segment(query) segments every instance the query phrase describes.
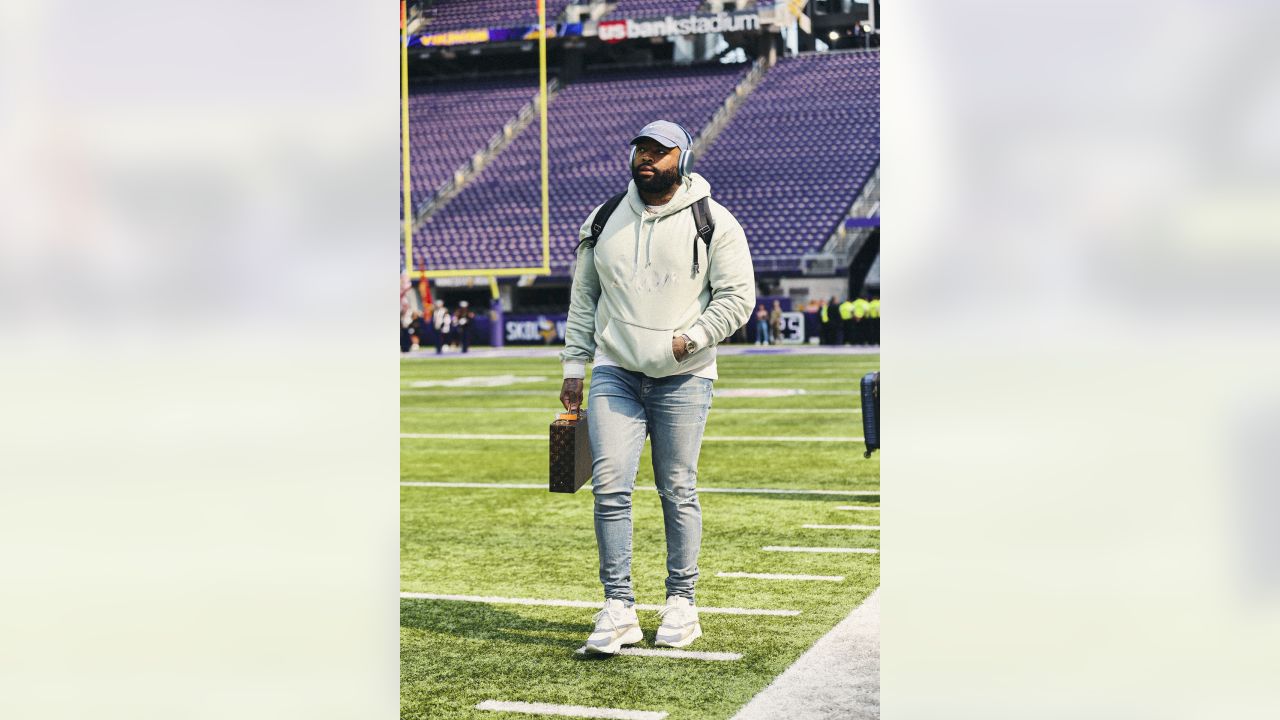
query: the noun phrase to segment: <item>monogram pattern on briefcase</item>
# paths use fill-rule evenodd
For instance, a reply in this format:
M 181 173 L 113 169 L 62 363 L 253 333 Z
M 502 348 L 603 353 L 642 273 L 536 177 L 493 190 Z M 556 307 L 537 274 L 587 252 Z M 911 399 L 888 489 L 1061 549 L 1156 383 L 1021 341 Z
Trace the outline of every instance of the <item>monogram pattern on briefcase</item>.
M 591 459 L 586 409 L 576 414 L 564 413 L 551 423 L 549 437 L 549 488 L 550 492 L 573 493 L 585 484 L 591 474 Z

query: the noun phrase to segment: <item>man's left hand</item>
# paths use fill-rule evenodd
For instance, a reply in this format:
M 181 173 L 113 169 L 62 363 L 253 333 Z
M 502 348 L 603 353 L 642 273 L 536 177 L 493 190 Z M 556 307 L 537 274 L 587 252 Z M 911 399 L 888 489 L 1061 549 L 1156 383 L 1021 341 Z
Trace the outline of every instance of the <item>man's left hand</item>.
M 687 344 L 685 339 L 682 334 L 681 336 L 672 337 L 672 353 L 677 361 L 683 361 L 688 355 Z

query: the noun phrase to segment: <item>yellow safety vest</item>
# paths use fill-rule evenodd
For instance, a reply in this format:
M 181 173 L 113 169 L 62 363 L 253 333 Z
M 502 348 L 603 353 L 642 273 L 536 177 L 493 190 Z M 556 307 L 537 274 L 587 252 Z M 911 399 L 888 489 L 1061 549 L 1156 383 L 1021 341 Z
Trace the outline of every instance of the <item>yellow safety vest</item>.
M 878 298 L 870 301 L 869 314 L 870 317 L 876 319 L 880 318 L 880 301 Z
M 854 301 L 852 310 L 855 318 L 859 320 L 863 319 L 867 315 L 870 303 L 864 299 L 859 299 Z
M 824 324 L 828 323 L 828 304 L 823 304 L 820 308 L 820 321 Z
M 853 302 L 849 301 L 840 304 L 839 309 L 840 316 L 842 320 L 850 320 L 853 315 Z

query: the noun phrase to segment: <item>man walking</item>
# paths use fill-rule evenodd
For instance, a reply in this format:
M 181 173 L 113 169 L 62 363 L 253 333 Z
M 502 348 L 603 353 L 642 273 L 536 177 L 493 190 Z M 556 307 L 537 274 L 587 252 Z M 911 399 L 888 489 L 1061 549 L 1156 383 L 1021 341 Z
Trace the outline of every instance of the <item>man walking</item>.
M 772 304 L 772 308 L 769 314 L 769 327 L 770 339 L 769 344 L 778 344 L 781 340 L 782 318 L 783 313 L 779 301 L 775 299 Z
M 611 654 L 644 638 L 634 609 L 635 597 L 631 579 L 632 493 L 646 435 L 651 436 L 653 469 L 663 511 L 667 557 L 666 601 L 654 644 L 682 648 L 701 636 L 694 596 L 701 536 L 701 512 L 696 489 L 697 461 L 717 370 L 715 346 L 747 321 L 755 301 L 753 269 L 744 231 L 727 209 L 710 199 L 708 180 L 689 171 L 691 136 L 675 122 L 657 121 L 645 126 L 631 142 L 631 182 L 621 200 L 597 207 L 582 226 L 566 330 L 561 401 L 568 411 L 580 407 L 586 362 L 593 362 L 589 417 L 593 468 L 594 521 L 605 602 L 585 647 L 591 652 Z M 603 225 L 594 221 L 607 207 L 613 207 Z
M 820 345 L 831 345 L 831 319 L 834 314 L 834 297 L 830 303 L 825 299 L 820 300 L 819 314 L 819 341 Z
M 770 344 L 770 336 L 769 315 L 763 304 L 760 304 L 755 312 L 757 345 L 765 345 Z
M 848 345 L 854 343 L 854 321 L 853 317 L 854 303 L 852 299 L 847 299 L 839 305 L 839 312 L 841 323 L 842 344 Z
M 457 335 L 460 345 L 460 349 L 463 354 L 468 352 L 471 340 L 471 336 L 472 322 L 474 318 L 474 313 L 470 310 L 468 301 L 460 301 L 455 320 L 455 334 Z
M 870 309 L 870 303 L 865 295 L 860 295 L 854 302 L 852 311 L 856 330 L 856 338 L 855 345 L 864 345 L 869 344 L 869 324 L 867 321 Z
M 432 324 L 435 335 L 435 346 L 437 354 L 441 354 L 448 339 L 452 318 L 443 300 L 435 300 L 435 308 L 432 314 Z

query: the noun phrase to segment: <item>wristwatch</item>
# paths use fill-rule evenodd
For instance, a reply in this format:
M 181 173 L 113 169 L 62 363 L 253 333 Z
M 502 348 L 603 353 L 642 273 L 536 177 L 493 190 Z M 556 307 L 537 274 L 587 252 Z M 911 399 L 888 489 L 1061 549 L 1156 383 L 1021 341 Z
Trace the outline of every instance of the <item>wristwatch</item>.
M 686 349 L 687 353 L 691 354 L 697 351 L 698 347 L 697 343 L 690 338 L 687 334 L 682 334 L 682 338 L 686 341 Z

